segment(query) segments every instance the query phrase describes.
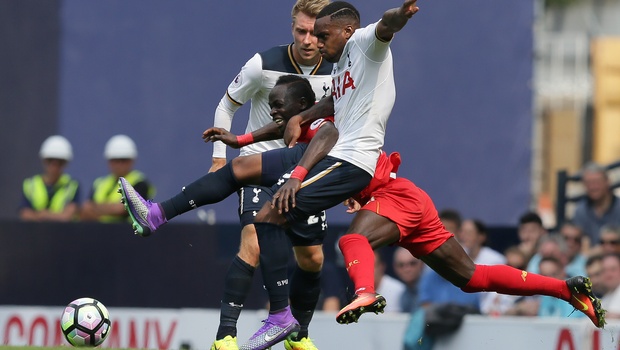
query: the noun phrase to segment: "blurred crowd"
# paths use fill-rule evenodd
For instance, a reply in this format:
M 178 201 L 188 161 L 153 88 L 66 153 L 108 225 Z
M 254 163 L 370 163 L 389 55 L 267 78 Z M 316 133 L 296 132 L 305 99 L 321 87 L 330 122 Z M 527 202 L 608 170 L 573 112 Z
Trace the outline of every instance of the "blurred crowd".
M 120 222 L 128 219 L 127 214 L 117 192 L 118 187 L 117 181 L 120 176 L 125 177 L 143 197 L 152 199 L 155 193 L 155 189 L 143 173 L 134 168 L 138 153 L 135 142 L 128 136 L 120 134 L 111 137 L 104 146 L 103 156 L 107 163 L 109 172 L 93 180 L 85 200 L 81 200 L 82 187 L 79 182 L 66 172 L 66 168 L 73 157 L 73 149 L 71 144 L 65 137 L 58 135 L 50 136 L 42 143 L 39 154 L 42 164 L 42 172 L 25 179 L 22 186 L 22 199 L 19 205 L 19 217 L 25 221 L 56 221 L 60 222 L 79 221 Z

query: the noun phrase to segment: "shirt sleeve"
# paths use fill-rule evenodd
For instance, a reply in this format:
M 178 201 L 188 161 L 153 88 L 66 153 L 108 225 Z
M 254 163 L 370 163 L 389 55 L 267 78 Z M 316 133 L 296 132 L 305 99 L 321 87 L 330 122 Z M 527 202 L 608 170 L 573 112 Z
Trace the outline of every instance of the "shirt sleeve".
M 230 131 L 232 124 L 233 117 L 235 113 L 240 107 L 240 105 L 233 103 L 226 93 L 222 98 L 219 103 L 216 109 L 214 119 L 214 127 L 222 128 L 228 131 Z M 218 141 L 213 144 L 213 158 L 226 158 L 226 144 L 220 141 Z
M 220 101 L 216 109 L 214 117 L 214 126 L 230 130 L 235 112 L 258 92 L 262 84 L 262 57 L 257 53 L 244 65 L 239 73 L 228 86 L 226 93 Z M 226 158 L 226 145 L 221 142 L 214 142 L 213 158 Z
M 367 58 L 376 62 L 382 62 L 388 57 L 390 41 L 385 41 L 379 38 L 376 34 L 376 27 L 379 22 L 375 22 L 363 28 L 356 30 L 353 37 L 356 43 Z

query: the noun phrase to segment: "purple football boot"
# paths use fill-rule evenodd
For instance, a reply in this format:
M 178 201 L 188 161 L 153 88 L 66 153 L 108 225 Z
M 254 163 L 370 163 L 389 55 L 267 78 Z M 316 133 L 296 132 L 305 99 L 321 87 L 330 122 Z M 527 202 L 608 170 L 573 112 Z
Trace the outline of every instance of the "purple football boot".
M 264 350 L 284 340 L 288 336 L 294 332 L 298 332 L 300 328 L 299 324 L 292 314 L 288 305 L 286 308 L 274 313 L 270 313 L 267 319 L 263 321 L 264 325 L 244 344 L 240 348 L 240 350 Z
M 118 181 L 119 187 L 118 191 L 122 196 L 121 202 L 123 203 L 132 221 L 132 225 L 135 234 L 142 236 L 147 236 L 157 229 L 167 221 L 159 204 L 143 198 L 140 195 L 126 179 L 121 176 Z

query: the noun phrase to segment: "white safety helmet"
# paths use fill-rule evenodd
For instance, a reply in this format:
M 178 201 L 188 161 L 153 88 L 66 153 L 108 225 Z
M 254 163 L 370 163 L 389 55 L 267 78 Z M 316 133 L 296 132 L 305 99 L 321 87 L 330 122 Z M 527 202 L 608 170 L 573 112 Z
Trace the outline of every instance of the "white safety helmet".
M 40 149 L 39 156 L 43 159 L 62 159 L 68 161 L 72 160 L 72 147 L 68 140 L 64 137 L 59 135 L 55 135 L 47 138 L 42 144 Z
M 112 159 L 135 159 L 137 156 L 137 148 L 133 140 L 129 137 L 125 135 L 120 134 L 114 136 L 110 138 L 106 144 L 104 152 L 104 157 L 109 160 Z

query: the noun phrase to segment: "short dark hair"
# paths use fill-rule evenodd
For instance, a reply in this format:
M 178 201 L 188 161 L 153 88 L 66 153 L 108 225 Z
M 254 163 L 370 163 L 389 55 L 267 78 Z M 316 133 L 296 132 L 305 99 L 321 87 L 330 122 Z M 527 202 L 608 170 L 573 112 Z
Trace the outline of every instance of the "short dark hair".
M 439 215 L 440 220 L 446 220 L 451 221 L 457 224 L 458 227 L 460 227 L 462 223 L 462 219 L 461 216 L 457 210 L 451 209 L 445 209 L 441 211 L 440 211 L 438 217 Z
M 295 98 L 307 98 L 310 107 L 316 100 L 316 96 L 313 90 L 311 85 L 307 79 L 297 75 L 283 75 L 278 78 L 275 85 L 287 85 L 288 93 L 292 95 Z
M 359 23 L 360 21 L 360 14 L 358 10 L 351 4 L 347 2 L 343 1 L 335 1 L 324 7 L 318 14 L 316 18 L 318 19 L 326 16 L 330 16 L 330 19 L 336 19 L 345 18 L 353 20 Z
M 601 254 L 596 254 L 589 256 L 586 260 L 585 266 L 587 267 L 597 262 L 601 262 L 603 258 L 603 255 Z
M 553 262 L 557 266 L 561 268 L 563 268 L 564 267 L 561 261 L 555 257 L 547 256 L 546 257 L 542 257 L 539 263 L 539 267 L 542 263 L 547 262 Z
M 537 213 L 533 212 L 527 212 L 521 216 L 519 220 L 519 225 L 521 225 L 529 223 L 535 223 L 541 225 L 539 226 L 543 226 L 543 223 L 541 218 Z
M 471 221 L 474 225 L 479 234 L 487 235 L 488 231 L 487 232 L 487 227 L 481 220 L 477 219 L 471 219 Z

